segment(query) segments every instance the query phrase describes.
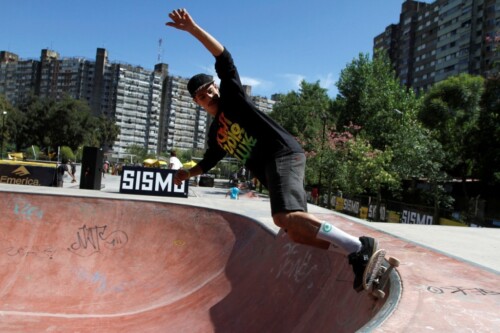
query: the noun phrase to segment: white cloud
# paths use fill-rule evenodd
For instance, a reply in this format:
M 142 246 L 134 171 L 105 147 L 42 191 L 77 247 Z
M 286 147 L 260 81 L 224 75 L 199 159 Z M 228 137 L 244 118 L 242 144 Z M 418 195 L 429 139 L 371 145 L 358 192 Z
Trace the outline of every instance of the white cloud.
M 262 81 L 258 79 L 249 77 L 242 76 L 240 79 L 241 79 L 242 84 L 251 86 L 255 88 L 260 86 L 262 83 Z
M 329 96 L 333 98 L 337 95 L 338 91 L 338 89 L 335 85 L 336 81 L 333 74 L 329 73 L 325 76 L 319 76 L 320 86 L 323 88 L 327 89 Z
M 290 88 L 293 90 L 298 90 L 300 87 L 300 83 L 307 78 L 303 75 L 299 74 L 292 74 L 291 73 L 282 75 L 288 82 L 287 86 L 288 85 L 292 87 Z
M 335 81 L 334 77 L 332 73 L 329 73 L 325 76 L 327 77 L 319 75 L 320 86 L 323 88 L 330 90 L 335 87 Z

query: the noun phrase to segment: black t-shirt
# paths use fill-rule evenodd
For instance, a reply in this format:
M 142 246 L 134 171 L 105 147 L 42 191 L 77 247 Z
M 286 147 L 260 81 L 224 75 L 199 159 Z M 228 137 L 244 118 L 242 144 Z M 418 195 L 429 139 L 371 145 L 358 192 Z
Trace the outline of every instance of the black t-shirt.
M 63 181 L 64 173 L 69 170 L 68 169 L 66 164 L 60 164 L 57 168 L 57 177 L 58 181 Z
M 257 108 L 246 95 L 241 83 L 237 69 L 229 52 L 225 49 L 221 55 L 216 58 L 215 68 L 220 81 L 220 95 L 218 112 L 209 130 L 208 137 L 208 148 L 203 159 L 198 164 L 205 172 L 215 166 L 227 153 L 236 158 L 251 171 L 263 182 L 265 162 L 277 157 L 297 153 L 302 153 L 303 150 L 295 138 L 271 118 Z

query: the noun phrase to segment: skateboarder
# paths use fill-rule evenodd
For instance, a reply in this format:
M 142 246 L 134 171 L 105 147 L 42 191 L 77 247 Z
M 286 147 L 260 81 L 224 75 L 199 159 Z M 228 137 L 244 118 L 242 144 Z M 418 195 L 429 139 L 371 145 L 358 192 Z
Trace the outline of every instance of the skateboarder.
M 191 177 L 205 173 L 213 167 L 228 153 L 238 159 L 269 191 L 272 215 L 274 223 L 285 231 L 292 241 L 320 248 L 343 252 L 348 258 L 355 275 L 353 288 L 358 291 L 362 290 L 362 276 L 367 262 L 377 248 L 377 241 L 370 237 L 355 237 L 326 222 L 321 221 L 307 212 L 306 193 L 303 186 L 306 157 L 303 150 L 293 136 L 265 114 L 257 109 L 247 97 L 240 81 L 240 77 L 229 51 L 217 40 L 197 24 L 185 9 L 176 9 L 169 14 L 171 21 L 165 25 L 187 32 L 199 41 L 215 58 L 215 68 L 220 81 L 220 89 L 211 76 L 204 74 L 197 74 L 189 80 L 187 88 L 195 103 L 201 106 L 214 119 L 208 133 L 207 149 L 203 158 L 197 165 L 189 170 L 179 170 L 176 174 L 174 180 L 177 185 Z

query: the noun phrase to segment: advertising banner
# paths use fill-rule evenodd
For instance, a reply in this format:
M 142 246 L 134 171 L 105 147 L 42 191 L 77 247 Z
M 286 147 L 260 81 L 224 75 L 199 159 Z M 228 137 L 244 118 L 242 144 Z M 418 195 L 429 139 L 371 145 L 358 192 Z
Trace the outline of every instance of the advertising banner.
M 184 181 L 181 185 L 177 186 L 174 184 L 173 179 L 176 171 L 163 169 L 125 166 L 122 171 L 120 183 L 120 193 L 130 194 L 163 196 L 178 197 L 188 197 L 188 181 Z
M 56 171 L 56 164 L 49 164 L 32 162 L 12 161 L 0 161 L 0 183 L 8 184 L 36 186 L 54 186 L 54 183 Z
M 433 221 L 433 216 L 432 214 L 412 209 L 402 209 L 401 223 L 408 224 L 419 224 L 430 225 L 434 224 Z

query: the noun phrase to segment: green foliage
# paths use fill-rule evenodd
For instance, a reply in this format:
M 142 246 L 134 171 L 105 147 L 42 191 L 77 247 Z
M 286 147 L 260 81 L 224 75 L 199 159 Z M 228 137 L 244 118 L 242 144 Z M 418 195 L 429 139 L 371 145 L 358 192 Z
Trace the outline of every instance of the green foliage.
M 154 156 L 150 156 L 148 153 L 147 148 L 144 147 L 136 144 L 132 145 L 129 145 L 126 149 L 126 153 L 131 155 L 131 159 L 127 158 L 127 162 L 131 160 L 134 163 L 142 163 L 145 159 L 150 158 L 157 158 Z
M 496 183 L 500 183 L 500 74 L 494 77 L 490 77 L 485 83 L 485 90 L 481 102 L 481 111 L 479 117 L 477 129 L 472 136 L 477 139 L 473 151 L 475 157 L 477 161 L 477 172 L 479 177 L 488 185 L 492 185 Z
M 277 103 L 276 103 L 270 116 L 278 122 L 294 136 L 302 145 L 308 157 L 308 160 L 305 172 L 307 181 L 311 184 L 320 182 L 320 171 L 321 160 L 312 158 L 323 148 L 326 131 L 333 126 L 334 115 L 333 110 L 333 104 L 327 94 L 326 89 L 320 87 L 319 82 L 313 83 L 307 83 L 302 80 L 299 92 L 292 91 L 286 95 L 282 95 Z
M 62 146 L 61 148 L 60 146 L 60 154 L 59 161 L 66 162 L 69 160 L 75 161 L 75 156 L 72 149 L 70 147 L 66 146 Z
M 276 103 L 270 116 L 278 122 L 302 143 L 306 151 L 313 151 L 319 149 L 314 144 L 317 137 L 323 135 L 323 128 L 329 124 L 333 118 L 331 104 L 326 89 L 320 87 L 319 82 L 313 84 L 302 81 L 299 92 L 292 91 L 286 95 L 281 96 L 280 100 Z
M 357 129 L 355 126 L 351 126 L 347 131 L 341 132 L 330 132 L 328 135 L 328 142 L 321 154 L 320 152 L 321 160 L 322 174 L 324 175 L 328 188 L 335 190 L 339 190 L 350 196 L 355 196 L 361 194 L 377 194 L 384 188 L 396 188 L 399 186 L 397 175 L 392 172 L 390 167 L 393 156 L 391 150 L 381 151 L 373 148 L 367 140 L 358 135 L 354 135 Z
M 371 61 L 367 55 L 360 54 L 358 58 L 353 60 L 341 73 L 337 86 L 339 91 L 337 98 L 336 105 L 339 114 L 337 126 L 340 129 L 352 123 L 361 126 L 363 135 L 368 139 L 374 148 L 382 150 L 391 143 L 390 137 L 392 133 L 398 130 L 399 123 L 398 112 L 416 110 L 419 106 L 420 101 L 414 93 L 402 86 L 398 81 L 387 57 L 380 56 Z
M 423 105 L 418 116 L 425 126 L 432 130 L 434 135 L 447 153 L 446 160 L 447 171 L 456 177 L 465 178 L 473 175 L 473 169 L 476 162 L 473 157 L 475 148 L 477 144 L 474 134 L 478 130 L 481 111 L 480 102 L 484 87 L 483 78 L 466 74 L 462 74 L 457 76 L 451 77 L 434 85 L 425 97 Z
M 11 107 L 4 98 L 0 98 L 0 106 L 8 112 L 6 119 L 6 140 L 14 145 L 16 151 L 26 150 L 33 145 L 39 146 L 45 155 L 49 155 L 59 147 L 66 146 L 75 151 L 82 146 L 89 146 L 106 147 L 117 139 L 119 128 L 112 119 L 104 117 L 93 117 L 87 102 L 66 97 L 59 101 L 40 98 L 31 94 L 18 108 Z
M 30 147 L 26 147 L 23 151 L 23 153 L 26 159 L 31 159 L 35 160 L 39 158 L 38 157 L 40 153 L 40 148 L 37 146 L 34 145 Z
M 48 122 L 45 127 L 47 139 L 47 144 L 53 147 L 59 147 L 65 145 L 69 147 L 75 151 L 84 141 L 88 131 L 96 128 L 96 119 L 91 116 L 90 108 L 87 103 L 82 101 L 73 99 L 67 97 L 52 105 L 48 112 Z
M 104 147 L 105 152 L 111 147 L 113 143 L 117 138 L 120 133 L 120 128 L 115 122 L 115 120 L 102 115 L 97 118 L 96 122 L 97 126 L 97 130 L 93 132 L 93 136 L 92 140 L 97 143 L 95 146 Z

